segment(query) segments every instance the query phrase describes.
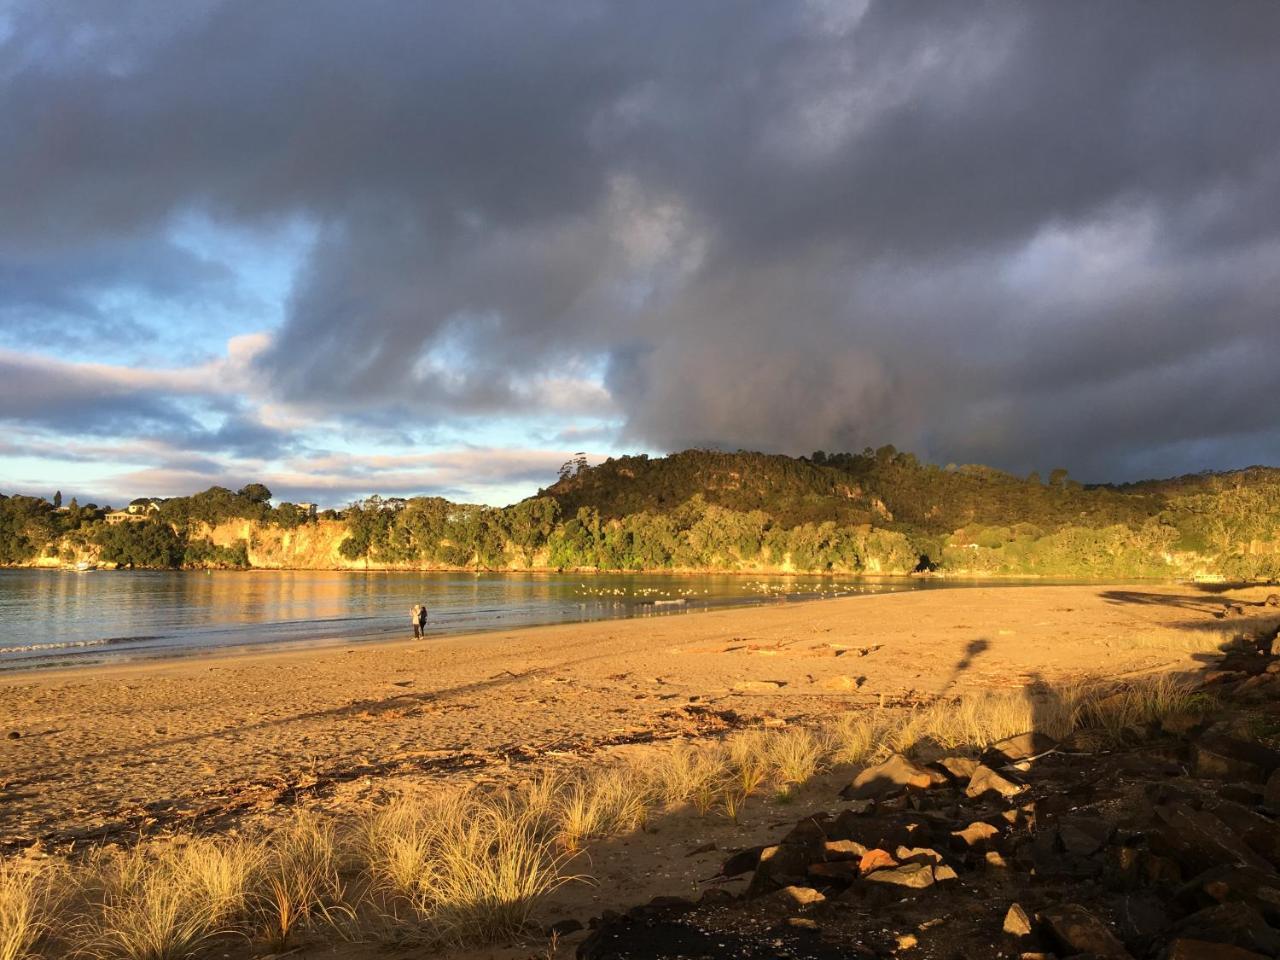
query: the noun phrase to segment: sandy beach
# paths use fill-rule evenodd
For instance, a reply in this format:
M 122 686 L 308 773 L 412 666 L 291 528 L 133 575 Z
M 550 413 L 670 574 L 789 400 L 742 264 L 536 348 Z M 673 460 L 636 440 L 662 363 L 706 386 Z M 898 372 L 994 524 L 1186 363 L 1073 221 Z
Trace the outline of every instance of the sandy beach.
M 941 590 L 736 609 L 680 616 L 533 628 L 511 632 L 200 658 L 0 677 L 0 712 L 7 736 L 0 743 L 0 840 L 6 848 L 87 841 L 170 827 L 210 828 L 300 799 L 342 804 L 422 779 L 504 777 L 534 765 L 568 762 L 651 740 L 705 734 L 763 721 L 820 719 L 849 708 L 927 699 L 975 688 L 1008 688 L 1098 674 L 1113 676 L 1195 666 L 1194 652 L 1243 624 L 1221 619 L 1225 599 L 1263 593 L 1192 585 L 1093 585 Z

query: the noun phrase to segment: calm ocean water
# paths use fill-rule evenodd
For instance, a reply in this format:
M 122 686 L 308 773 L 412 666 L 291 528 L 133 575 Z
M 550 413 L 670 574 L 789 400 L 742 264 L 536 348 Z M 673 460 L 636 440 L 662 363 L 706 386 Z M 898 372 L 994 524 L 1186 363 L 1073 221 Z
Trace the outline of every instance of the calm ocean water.
M 318 571 L 259 571 L 233 572 L 0 570 L 0 670 L 92 663 L 193 653 L 212 649 L 343 640 L 361 641 L 411 635 L 408 612 L 415 602 L 426 601 L 430 610 L 428 635 L 635 616 L 685 615 L 720 606 L 928 588 L 942 583 L 907 579 L 873 581 L 808 577 L 409 573 L 370 573 Z

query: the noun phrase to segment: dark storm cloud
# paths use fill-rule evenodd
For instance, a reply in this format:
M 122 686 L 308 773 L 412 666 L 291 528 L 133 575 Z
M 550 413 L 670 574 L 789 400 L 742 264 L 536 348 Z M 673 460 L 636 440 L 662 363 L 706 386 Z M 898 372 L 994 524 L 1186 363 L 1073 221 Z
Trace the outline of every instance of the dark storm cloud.
M 409 410 L 427 422 L 462 413 L 518 413 L 543 405 L 580 413 L 600 403 L 581 385 L 602 370 L 627 438 L 660 447 L 709 444 L 802 452 L 893 442 L 941 460 L 983 460 L 1018 471 L 1064 464 L 1093 479 L 1276 459 L 1280 429 L 1272 425 L 1280 340 L 1280 125 L 1269 121 L 1280 80 L 1280 6 L 1256 3 L 872 3 L 868 5 L 748 3 L 349 4 L 212 3 L 179 7 L 21 4 L 0 54 L 0 271 L 22 253 L 72 267 L 84 249 L 162 231 L 190 209 L 249 230 L 300 217 L 318 237 L 293 291 L 286 324 L 258 363 L 283 398 L 338 413 Z M 0 294 L 10 304 L 55 288 L 43 278 L 28 291 Z

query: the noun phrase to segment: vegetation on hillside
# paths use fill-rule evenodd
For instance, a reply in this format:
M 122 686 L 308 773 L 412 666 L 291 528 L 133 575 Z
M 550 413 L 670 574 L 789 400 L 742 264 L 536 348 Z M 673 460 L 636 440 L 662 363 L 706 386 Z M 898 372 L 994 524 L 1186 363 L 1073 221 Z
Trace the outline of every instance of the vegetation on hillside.
M 1280 578 L 1280 469 L 1260 468 L 1122 485 L 1081 485 L 1060 469 L 1022 479 L 987 467 L 923 464 L 912 455 L 884 447 L 855 454 L 816 453 L 808 458 L 692 450 L 661 458 L 623 457 L 592 467 L 579 459 L 566 464 L 556 484 L 505 509 L 454 503 L 441 498 L 367 498 L 330 517 L 346 525 L 337 553 L 347 562 L 413 568 L 794 571 L 901 574 L 923 569 L 949 573 L 1096 577 L 1157 577 L 1201 573 L 1240 579 Z M 247 566 L 250 543 L 216 546 L 206 537 L 210 527 L 245 520 L 253 527 L 292 528 L 315 520 L 292 503 L 272 507 L 266 486 L 251 483 L 236 493 L 217 486 L 197 495 L 141 503 L 146 520 L 108 524 L 98 508 L 56 508 L 51 501 L 25 496 L 0 497 L 0 563 L 17 564 L 93 548 L 103 561 L 129 566 Z

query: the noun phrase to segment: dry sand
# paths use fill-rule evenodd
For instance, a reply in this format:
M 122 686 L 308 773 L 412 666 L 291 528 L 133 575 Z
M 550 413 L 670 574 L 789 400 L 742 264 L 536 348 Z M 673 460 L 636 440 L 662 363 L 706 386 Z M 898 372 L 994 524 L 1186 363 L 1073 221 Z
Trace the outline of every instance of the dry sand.
M 441 777 L 493 778 L 523 773 L 525 766 L 589 756 L 616 745 L 722 729 L 725 723 L 824 717 L 852 707 L 943 695 L 977 687 L 1012 687 L 1100 673 L 1113 676 L 1190 664 L 1192 651 L 1241 623 L 1220 619 L 1226 595 L 1216 588 L 1188 585 L 1092 586 L 949 589 L 732 609 L 706 613 L 535 628 L 509 632 L 10 675 L 0 678 L 0 733 L 21 736 L 0 741 L 0 842 L 4 847 L 122 835 L 167 826 L 207 827 L 302 796 L 346 803 L 408 780 Z

